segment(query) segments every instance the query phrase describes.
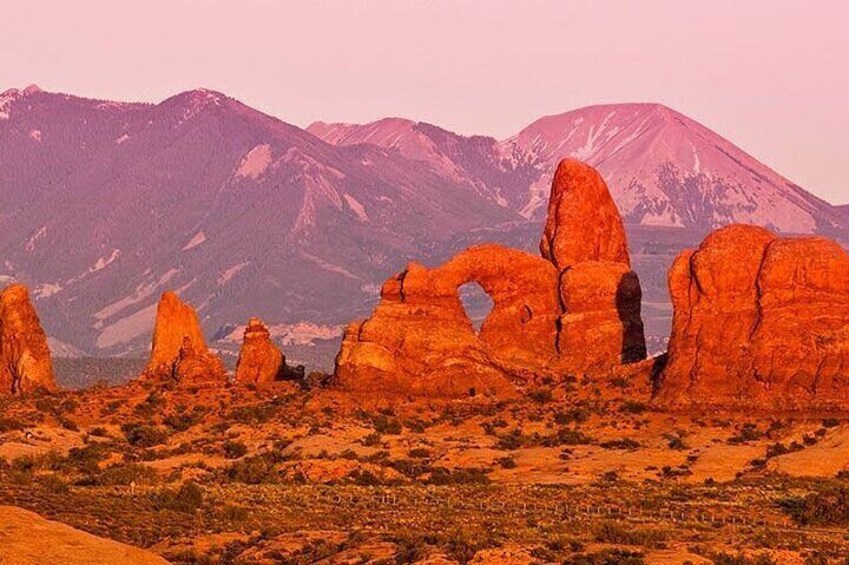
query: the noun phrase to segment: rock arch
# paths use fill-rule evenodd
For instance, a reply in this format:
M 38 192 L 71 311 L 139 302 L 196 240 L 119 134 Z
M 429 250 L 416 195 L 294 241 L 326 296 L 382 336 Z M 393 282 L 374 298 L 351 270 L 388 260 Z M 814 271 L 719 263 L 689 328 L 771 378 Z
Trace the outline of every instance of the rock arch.
M 347 389 L 457 397 L 469 389 L 509 396 L 537 377 L 610 373 L 616 366 L 645 359 L 646 351 L 641 313 L 639 280 L 630 265 L 624 227 L 603 179 L 593 168 L 568 158 L 560 163 L 553 182 L 546 225 L 540 246 L 541 257 L 496 245 L 479 245 L 462 252 L 433 270 L 414 262 L 384 285 L 380 303 L 369 320 L 353 323 L 347 329 L 337 361 L 336 384 Z M 477 334 L 464 310 L 457 289 L 468 282 L 478 283 L 493 300 L 492 310 Z
M 556 356 L 557 324 L 559 309 L 557 271 L 550 262 L 526 253 L 496 245 L 488 244 L 470 248 L 437 268 L 431 269 L 412 262 L 406 270 L 387 281 L 382 290 L 380 303 L 370 319 L 349 326 L 337 363 L 337 383 L 348 389 L 383 389 L 389 392 L 451 396 L 464 395 L 470 390 L 501 395 L 515 393 L 514 379 L 523 373 L 544 367 Z M 479 333 L 475 332 L 459 297 L 458 288 L 467 283 L 476 283 L 492 298 L 493 306 Z

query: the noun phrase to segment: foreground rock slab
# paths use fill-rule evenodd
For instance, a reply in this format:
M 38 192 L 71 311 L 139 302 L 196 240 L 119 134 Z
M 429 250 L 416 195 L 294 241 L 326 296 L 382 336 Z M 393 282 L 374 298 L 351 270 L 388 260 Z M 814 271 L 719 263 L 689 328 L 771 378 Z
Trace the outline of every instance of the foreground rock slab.
M 27 289 L 24 285 L 16 284 L 4 289 L 0 294 L 0 394 L 19 394 L 42 389 L 54 392 L 57 388 L 53 372 L 50 352 L 45 333 L 42 328 L 35 309 L 30 301 Z
M 167 561 L 150 552 L 124 544 L 89 534 L 58 522 L 48 520 L 35 513 L 20 508 L 9 506 L 0 506 L 0 562 L 4 565 L 120 565 L 131 563 L 137 565 L 168 565 Z

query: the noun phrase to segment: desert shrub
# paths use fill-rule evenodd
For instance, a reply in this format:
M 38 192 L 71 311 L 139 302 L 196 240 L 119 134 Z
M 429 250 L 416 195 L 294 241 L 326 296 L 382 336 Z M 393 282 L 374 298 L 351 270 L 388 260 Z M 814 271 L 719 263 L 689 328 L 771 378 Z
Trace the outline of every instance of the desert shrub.
M 781 507 L 798 523 L 804 525 L 849 526 L 849 486 L 835 481 L 827 483 L 818 490 L 803 497 L 796 497 L 784 499 L 780 503 Z
M 533 389 L 528 392 L 528 397 L 534 401 L 538 403 L 543 404 L 551 402 L 553 398 L 552 390 L 548 388 L 541 387 L 539 388 Z
M 365 446 L 370 447 L 374 447 L 380 445 L 382 442 L 382 437 L 380 433 L 376 432 L 373 432 L 361 439 L 361 443 Z
M 354 469 L 348 474 L 347 479 L 354 484 L 361 486 L 379 486 L 383 484 L 383 482 L 377 475 L 366 469 Z
M 244 443 L 236 441 L 226 440 L 222 446 L 222 448 L 225 458 L 230 459 L 238 459 L 247 454 L 248 448 Z
M 136 447 L 148 448 L 165 443 L 168 436 L 165 430 L 157 427 L 133 423 L 126 423 L 121 426 L 122 433 L 124 433 L 128 443 Z
M 87 473 L 96 473 L 99 468 L 98 464 L 108 458 L 110 454 L 110 450 L 105 446 L 101 444 L 92 444 L 82 447 L 75 447 L 70 449 L 67 458 L 68 464 L 82 472 Z
M 774 560 L 766 554 L 760 554 L 756 556 L 750 557 L 742 553 L 733 554 L 725 552 L 712 554 L 709 557 L 715 565 L 778 565 L 778 562 Z
M 619 549 L 605 549 L 600 551 L 591 553 L 584 553 L 572 556 L 563 561 L 561 565 L 643 565 L 645 562 L 645 557 L 642 552 L 638 552 Z
M 0 433 L 4 433 L 14 431 L 19 431 L 25 429 L 25 425 L 21 421 L 14 419 L 8 418 L 4 418 L 0 417 Z
M 229 415 L 229 419 L 245 425 L 255 425 L 267 422 L 273 417 L 276 407 L 273 405 L 268 404 L 259 406 L 244 406 L 238 407 L 232 410 Z
M 758 428 L 756 424 L 752 423 L 745 423 L 736 435 L 729 438 L 727 443 L 733 445 L 738 445 L 744 443 L 761 439 L 764 434 Z
M 436 467 L 431 470 L 430 477 L 426 480 L 426 484 L 437 485 L 468 484 L 487 484 L 491 481 L 487 475 L 488 470 L 477 468 L 460 468 L 452 470 L 440 467 Z
M 224 470 L 225 476 L 232 481 L 254 485 L 268 483 L 272 483 L 277 481 L 277 474 L 275 470 L 276 459 L 272 454 L 266 453 L 254 456 L 245 458 L 235 462 Z
M 661 548 L 668 537 L 664 531 L 656 529 L 644 529 L 629 527 L 613 522 L 603 522 L 594 535 L 597 542 L 624 545 L 642 546 L 651 549 Z
M 166 416 L 163 422 L 163 424 L 177 431 L 186 431 L 196 424 L 198 419 L 196 414 L 192 413 L 180 412 L 178 413 L 172 413 Z
M 638 442 L 629 438 L 624 439 L 607 441 L 600 444 L 601 447 L 607 449 L 633 450 L 641 447 L 641 444 Z
M 576 445 L 584 445 L 592 443 L 593 439 L 579 431 L 571 428 L 562 427 L 554 434 L 546 438 L 542 441 L 542 445 L 549 447 L 553 447 L 565 445 L 569 446 Z
M 682 436 L 678 434 L 673 434 L 667 433 L 662 435 L 667 441 L 669 449 L 680 451 L 684 450 L 689 449 L 689 447 L 684 440 Z
M 583 407 L 578 407 L 565 411 L 561 411 L 554 414 L 554 422 L 558 425 L 562 426 L 574 423 L 582 423 L 587 421 L 590 416 L 589 410 Z
M 426 459 L 432 456 L 431 451 L 425 448 L 415 448 L 410 450 L 408 454 L 410 458 Z
M 39 477 L 37 483 L 44 489 L 49 492 L 56 494 L 66 494 L 69 490 L 68 486 L 57 474 L 48 474 Z
M 200 508 L 203 503 L 203 490 L 195 483 L 190 481 L 185 483 L 178 489 L 163 489 L 150 495 L 154 507 L 158 510 L 169 510 L 187 513 L 191 513 Z
M 514 458 L 507 456 L 509 457 L 503 457 L 498 459 L 497 462 L 502 468 L 507 469 L 512 469 L 517 467 L 517 463 L 516 463 Z
M 144 401 L 135 406 L 134 413 L 143 418 L 149 418 L 154 415 L 158 408 L 162 406 L 164 402 L 160 394 L 156 391 L 152 391 Z
M 619 411 L 623 413 L 632 414 L 641 414 L 648 411 L 649 407 L 645 403 L 633 400 L 627 400 L 620 406 Z
M 158 483 L 158 476 L 156 471 L 152 468 L 145 465 L 134 463 L 113 465 L 103 470 L 94 477 L 94 481 L 97 485 L 106 486 L 130 485 L 132 483 L 139 485 L 152 485 Z
M 382 414 L 378 414 L 372 418 L 372 423 L 376 432 L 381 434 L 396 435 L 401 434 L 403 430 L 403 426 L 397 418 Z

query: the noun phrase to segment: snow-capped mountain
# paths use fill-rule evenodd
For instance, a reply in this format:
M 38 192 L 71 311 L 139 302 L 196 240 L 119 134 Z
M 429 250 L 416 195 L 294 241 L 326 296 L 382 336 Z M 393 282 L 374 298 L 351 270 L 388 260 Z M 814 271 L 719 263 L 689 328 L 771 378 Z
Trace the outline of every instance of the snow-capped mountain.
M 465 150 L 444 151 L 429 132 L 445 132 L 433 126 L 397 119 L 385 120 L 361 126 L 317 123 L 307 128 L 326 141 L 341 145 L 368 143 L 398 150 L 402 155 L 429 163 L 435 170 L 463 172 L 454 178 L 478 184 L 496 175 L 491 168 L 511 180 L 489 184 L 489 190 L 479 190 L 528 218 L 539 219 L 545 212 L 551 178 L 559 159 L 573 156 L 597 167 L 605 178 L 627 223 L 709 229 L 735 222 L 754 223 L 790 233 L 817 233 L 838 234 L 846 230 L 847 221 L 836 209 L 797 186 L 716 133 L 680 113 L 659 104 L 616 104 L 589 107 L 537 120 L 512 137 L 498 142 L 490 138 L 466 138 L 455 136 L 453 147 L 463 148 L 474 140 L 485 147 L 487 158 L 476 160 L 473 167 L 464 167 L 454 160 Z
M 750 221 L 792 232 L 823 232 L 845 236 L 849 215 L 807 193 L 707 129 L 670 109 L 655 105 L 598 106 L 541 119 L 507 140 L 458 135 L 436 126 L 393 118 L 362 126 L 315 123 L 306 131 L 257 111 L 221 93 L 202 89 L 181 93 L 158 104 L 121 103 L 88 99 L 29 88 L 0 93 L 0 284 L 16 280 L 30 285 L 45 327 L 60 352 L 79 351 L 92 355 L 144 354 L 149 344 L 156 304 L 162 290 L 173 289 L 198 308 L 207 333 L 220 348 L 238 343 L 239 327 L 252 315 L 261 315 L 296 358 L 330 363 L 343 324 L 370 311 L 383 281 L 413 259 L 434 265 L 459 249 L 485 240 L 531 250 L 536 247 L 552 169 L 560 158 L 570 154 L 598 166 L 607 179 L 628 222 L 634 264 L 643 281 L 647 327 L 659 338 L 667 331 L 669 313 L 664 273 L 676 251 L 697 241 L 707 229 L 731 221 Z
M 174 288 L 198 308 L 210 335 L 258 314 L 275 327 L 308 328 L 311 335 L 339 335 L 341 324 L 367 311 L 383 280 L 413 258 L 444 257 L 455 243 L 455 234 L 521 221 L 518 215 L 419 164 L 377 146 L 335 147 L 300 129 L 260 113 L 220 93 L 204 90 L 185 92 L 155 105 L 110 103 L 29 89 L 4 93 L 4 117 L 0 123 L 0 247 L 3 253 L 0 280 L 19 280 L 31 286 L 48 332 L 57 340 L 97 355 L 142 351 L 147 347 L 159 293 Z

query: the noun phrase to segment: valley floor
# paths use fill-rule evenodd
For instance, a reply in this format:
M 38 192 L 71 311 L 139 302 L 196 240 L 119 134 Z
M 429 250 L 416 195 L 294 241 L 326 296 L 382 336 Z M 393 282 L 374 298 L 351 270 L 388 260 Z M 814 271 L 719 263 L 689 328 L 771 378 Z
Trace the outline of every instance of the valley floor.
M 676 414 L 654 410 L 644 388 L 619 381 L 584 382 L 536 388 L 523 401 L 501 402 L 489 399 L 418 402 L 401 399 L 360 398 L 328 390 L 304 391 L 287 382 L 265 387 L 226 387 L 195 390 L 158 388 L 148 383 L 5 400 L 0 405 L 0 504 L 24 508 L 90 533 L 147 549 L 173 563 L 479 563 L 800 563 L 844 563 L 849 551 L 849 423 L 838 415 Z

